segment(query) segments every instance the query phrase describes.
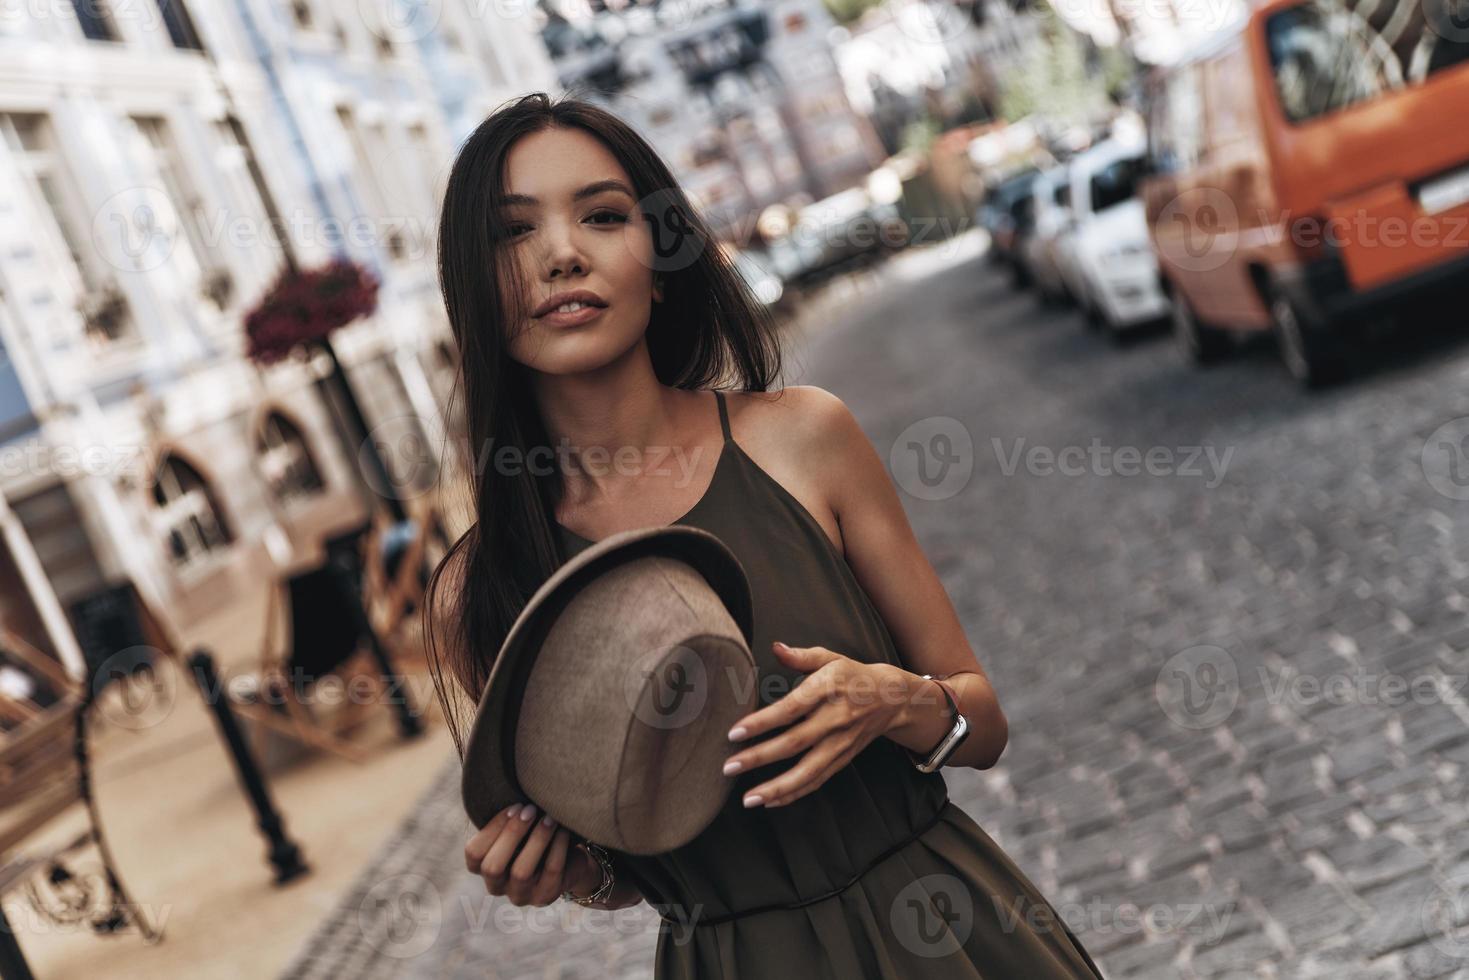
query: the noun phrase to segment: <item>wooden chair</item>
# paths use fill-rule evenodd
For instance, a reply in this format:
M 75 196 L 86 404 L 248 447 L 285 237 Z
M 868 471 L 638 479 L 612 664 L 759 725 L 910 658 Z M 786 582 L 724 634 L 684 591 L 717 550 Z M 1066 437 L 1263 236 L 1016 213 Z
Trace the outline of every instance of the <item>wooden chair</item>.
M 396 525 L 386 518 L 375 518 L 364 555 L 364 588 L 372 621 L 378 634 L 400 656 L 413 662 L 424 659 L 422 637 L 417 634 L 418 616 L 432 570 L 451 545 L 438 503 L 428 494 L 406 502 L 408 521 Z
M 367 612 L 362 581 L 362 542 L 369 537 L 370 526 L 366 524 L 326 541 L 326 559 L 322 564 L 291 574 L 269 591 L 265 637 L 260 655 L 261 667 L 249 696 L 232 704 L 239 714 L 288 737 L 360 763 L 366 754 L 349 740 L 349 733 L 359 726 L 370 703 L 383 699 L 398 710 L 400 729 L 405 736 L 418 735 L 422 726 L 395 673 L 391 659 Z M 323 678 L 340 679 L 342 705 L 328 716 L 311 707 Z M 278 646 L 274 635 L 283 616 L 287 635 L 283 650 Z
M 100 683 L 73 679 L 52 658 L 9 631 L 0 629 L 0 661 L 23 668 L 35 681 L 35 697 L 17 697 L 0 692 L 0 715 L 7 721 L 0 735 L 0 899 L 11 891 L 22 890 L 40 916 L 71 926 L 83 921 L 96 933 L 116 933 L 135 926 L 150 943 L 162 936 L 127 893 L 115 871 L 91 796 L 87 748 L 89 709 Z M 73 872 L 74 854 L 94 844 L 102 862 L 108 901 L 100 916 L 87 879 Z M 23 846 L 40 832 L 60 820 L 79 802 L 87 806 L 87 830 L 44 845 Z M 11 931 L 0 926 L 0 960 L 20 975 L 25 968 L 23 955 Z

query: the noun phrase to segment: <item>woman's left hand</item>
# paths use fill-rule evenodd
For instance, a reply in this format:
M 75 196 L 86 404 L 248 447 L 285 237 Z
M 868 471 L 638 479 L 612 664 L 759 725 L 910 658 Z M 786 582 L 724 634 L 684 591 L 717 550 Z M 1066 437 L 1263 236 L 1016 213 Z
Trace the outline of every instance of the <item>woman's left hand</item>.
M 744 806 L 783 806 L 815 790 L 879 736 L 883 735 L 902 717 L 911 695 L 908 684 L 913 675 L 890 663 L 863 663 L 822 647 L 794 648 L 778 642 L 772 646 L 780 662 L 808 674 L 783 698 L 742 718 L 729 732 L 730 741 L 739 741 L 800 720 L 785 732 L 736 753 L 726 762 L 725 775 L 732 775 L 806 751 L 805 757 L 788 771 L 746 793 Z

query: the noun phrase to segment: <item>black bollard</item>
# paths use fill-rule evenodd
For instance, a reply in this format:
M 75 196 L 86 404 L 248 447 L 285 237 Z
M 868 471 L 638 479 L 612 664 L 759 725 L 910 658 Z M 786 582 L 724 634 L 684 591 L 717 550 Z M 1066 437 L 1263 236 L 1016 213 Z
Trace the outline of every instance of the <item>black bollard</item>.
M 386 696 L 397 714 L 400 734 L 405 739 L 421 735 L 425 730 L 422 720 L 403 681 L 403 676 L 395 671 L 390 657 L 376 632 L 364 615 L 361 626 L 366 635 L 373 657 L 381 672 L 386 685 Z
M 286 836 L 281 817 L 274 807 L 265 781 L 242 736 L 224 691 L 220 685 L 212 656 L 205 648 L 197 648 L 189 658 L 189 666 L 206 702 L 212 710 L 220 730 L 227 743 L 238 777 L 256 812 L 258 826 L 268 841 L 268 858 L 275 871 L 275 884 L 281 885 L 308 872 L 310 868 L 302 859 L 298 846 Z

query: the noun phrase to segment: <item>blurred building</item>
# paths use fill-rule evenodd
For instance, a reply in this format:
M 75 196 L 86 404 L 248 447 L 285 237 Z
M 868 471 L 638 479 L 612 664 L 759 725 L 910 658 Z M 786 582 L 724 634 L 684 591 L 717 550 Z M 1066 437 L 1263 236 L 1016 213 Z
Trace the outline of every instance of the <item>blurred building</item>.
M 975 0 L 971 3 L 956 3 L 949 0 L 892 0 L 869 10 L 845 30 L 835 50 L 850 102 L 858 111 L 871 117 L 888 153 L 898 152 L 907 125 L 928 115 L 942 128 L 997 118 L 1005 81 L 1028 69 L 1026 57 L 1035 45 L 1041 29 L 1035 6 L 1025 0 Z
M 705 0 L 697 3 L 675 2 L 627 3 L 620 0 L 591 0 L 549 9 L 544 36 L 562 86 L 605 105 L 624 118 L 658 149 L 686 190 L 697 200 L 717 235 L 748 239 L 761 208 L 779 201 L 800 206 L 860 184 L 885 155 L 871 127 L 848 103 L 830 44 L 833 22 L 820 0 Z
M 64 609 L 107 583 L 130 577 L 181 627 L 216 614 L 233 587 L 313 552 L 322 535 L 366 517 L 358 458 L 322 389 L 323 364 L 300 362 L 259 370 L 244 357 L 243 316 L 290 258 L 305 266 L 345 253 L 373 268 L 382 281 L 377 314 L 332 336 L 369 423 L 408 468 L 436 468 L 442 460 L 410 458 L 444 444 L 444 404 L 455 354 L 435 284 L 432 247 L 439 194 L 459 136 L 493 104 L 552 77 L 527 20 L 504 21 L 490 4 L 403 5 L 373 0 L 62 0 L 0 9 L 0 531 L 0 622 L 79 667 Z

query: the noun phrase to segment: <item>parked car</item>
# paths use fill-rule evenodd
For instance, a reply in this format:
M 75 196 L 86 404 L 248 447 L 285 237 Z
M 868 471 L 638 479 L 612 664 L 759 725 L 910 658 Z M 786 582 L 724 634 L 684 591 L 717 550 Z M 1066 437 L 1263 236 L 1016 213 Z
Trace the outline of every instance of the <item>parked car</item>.
M 1062 241 L 1076 299 L 1091 325 L 1105 328 L 1114 340 L 1130 329 L 1167 318 L 1169 301 L 1161 286 L 1144 207 L 1136 192 L 1145 150 L 1143 140 L 1115 136 L 1102 140 L 1073 159 L 1069 168 L 1071 210 L 1075 222 Z
M 1426 7 L 1407 0 L 1384 0 L 1365 18 L 1336 0 L 1265 0 L 1214 38 L 1187 53 L 1177 64 L 1156 71 L 1145 83 L 1148 129 L 1148 173 L 1141 188 L 1165 286 L 1174 298 L 1174 330 L 1186 355 L 1195 362 L 1209 361 L 1228 348 L 1226 332 L 1274 331 L 1290 374 L 1309 386 L 1340 375 L 1353 329 L 1408 297 L 1469 283 L 1469 127 L 1449 121 L 1469 119 L 1469 40 L 1463 31 L 1440 30 L 1425 22 Z
M 1024 220 L 1024 202 L 1029 196 L 1031 186 L 1040 173 L 1039 168 L 1028 166 L 996 183 L 985 193 L 976 220 L 991 238 L 987 258 L 992 263 L 1004 265 L 1015 271 L 1017 260 L 1014 250 L 1017 231 L 1017 218 Z
M 768 262 L 787 284 L 809 285 L 856 266 L 872 262 L 907 244 L 909 231 L 895 203 L 874 203 L 865 187 L 852 187 L 791 212 L 787 232 L 769 243 Z
M 1032 228 L 1020 247 L 1021 259 L 1043 303 L 1054 305 L 1074 302 L 1074 297 L 1058 266 L 1057 240 L 1069 231 L 1073 221 L 1069 204 L 1070 186 L 1067 166 L 1059 165 L 1042 172 L 1032 186 Z

